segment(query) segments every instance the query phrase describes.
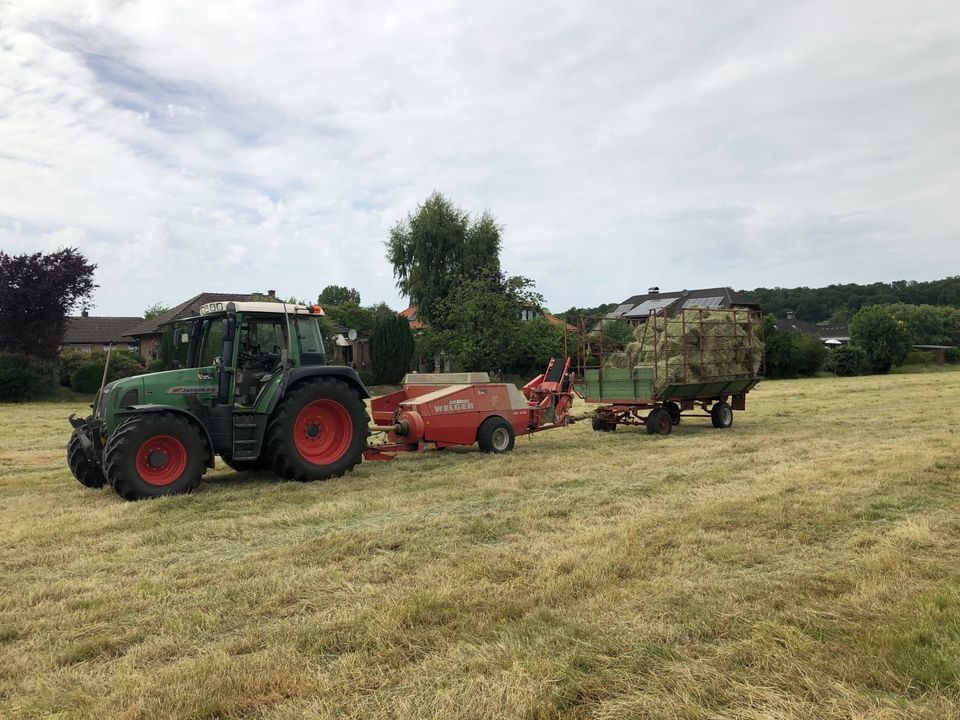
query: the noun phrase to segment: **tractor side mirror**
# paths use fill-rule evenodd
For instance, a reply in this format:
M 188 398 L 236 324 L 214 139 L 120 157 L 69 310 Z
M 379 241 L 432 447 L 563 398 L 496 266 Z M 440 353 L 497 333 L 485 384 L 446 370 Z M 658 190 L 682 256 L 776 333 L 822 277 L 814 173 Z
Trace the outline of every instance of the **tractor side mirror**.
M 213 363 L 214 367 L 218 370 L 221 370 L 223 366 L 223 362 L 221 357 L 218 356 L 213 359 Z

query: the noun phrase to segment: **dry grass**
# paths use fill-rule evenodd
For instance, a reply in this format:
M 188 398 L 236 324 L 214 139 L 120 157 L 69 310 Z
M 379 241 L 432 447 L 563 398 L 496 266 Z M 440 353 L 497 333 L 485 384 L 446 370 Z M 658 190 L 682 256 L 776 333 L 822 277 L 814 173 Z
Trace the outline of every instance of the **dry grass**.
M 514 454 L 500 458 L 452 451 L 364 466 L 346 479 L 304 486 L 217 469 L 194 495 L 132 504 L 76 484 L 65 467 L 66 415 L 80 407 L 48 404 L 0 407 L 0 717 L 538 718 L 960 718 L 960 435 L 957 430 L 960 372 L 764 383 L 729 432 L 692 420 L 666 439 L 631 431 L 595 435 L 586 424 L 518 441 Z

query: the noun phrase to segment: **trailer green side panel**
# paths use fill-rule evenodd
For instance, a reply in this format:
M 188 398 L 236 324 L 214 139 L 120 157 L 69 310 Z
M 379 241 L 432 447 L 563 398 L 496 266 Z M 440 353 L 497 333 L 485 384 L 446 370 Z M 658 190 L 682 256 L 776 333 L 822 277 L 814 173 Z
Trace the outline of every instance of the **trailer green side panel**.
M 637 367 L 632 370 L 622 368 L 588 369 L 583 377 L 576 382 L 576 388 L 579 394 L 591 402 L 601 402 L 622 401 L 633 402 L 650 400 L 653 395 L 653 369 L 648 367 Z
M 683 384 L 669 384 L 658 395 L 658 400 L 687 400 L 716 398 L 726 395 L 733 395 L 747 392 L 757 385 L 759 379 L 752 378 L 729 380 L 720 380 L 708 382 Z

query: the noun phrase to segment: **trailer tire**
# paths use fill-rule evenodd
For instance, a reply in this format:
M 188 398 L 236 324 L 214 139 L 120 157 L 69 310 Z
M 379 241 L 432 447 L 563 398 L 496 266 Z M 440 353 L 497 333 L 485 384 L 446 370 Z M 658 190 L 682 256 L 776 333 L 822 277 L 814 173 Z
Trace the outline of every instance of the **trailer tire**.
M 655 410 L 649 414 L 645 421 L 648 434 L 653 434 L 668 435 L 672 432 L 673 422 L 670 413 L 666 410 L 661 408 Z
M 482 423 L 477 433 L 477 442 L 481 452 L 499 454 L 509 452 L 513 449 L 515 442 L 515 433 L 511 424 L 501 417 L 494 416 L 489 418 Z
M 596 416 L 591 420 L 592 430 L 599 432 L 614 432 L 616 429 L 616 423 Z
M 681 409 L 677 403 L 671 401 L 663 404 L 663 409 L 667 411 L 671 416 L 672 424 L 675 426 L 680 424 L 681 418 Z
M 78 430 L 74 429 L 67 447 L 67 453 L 68 465 L 75 478 L 86 487 L 95 489 L 104 486 L 106 480 L 100 467 L 93 464 L 87 459 L 78 436 Z
M 361 462 L 370 432 L 366 406 L 356 390 L 347 384 L 331 377 L 322 377 L 304 381 L 295 386 L 282 401 L 267 429 L 264 456 L 275 474 L 284 479 L 305 482 L 323 480 L 343 475 Z
M 723 400 L 714 404 L 711 408 L 710 413 L 713 427 L 719 429 L 726 429 L 731 427 L 733 423 L 733 411 L 730 405 Z

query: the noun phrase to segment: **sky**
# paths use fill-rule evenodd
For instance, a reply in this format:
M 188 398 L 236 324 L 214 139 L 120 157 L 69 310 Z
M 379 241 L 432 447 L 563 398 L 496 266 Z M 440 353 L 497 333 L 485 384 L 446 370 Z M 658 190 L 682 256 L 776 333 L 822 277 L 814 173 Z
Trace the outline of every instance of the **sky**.
M 744 288 L 940 278 L 960 273 L 960 7 L 956 0 L 790 2 L 437 2 L 288 2 L 281 0 L 0 0 L 0 249 L 12 254 L 78 247 L 97 267 L 93 315 L 137 315 L 156 302 L 172 306 L 199 292 L 266 292 L 312 300 L 329 283 L 356 287 L 366 305 L 381 301 L 403 308 L 383 246 L 391 228 L 436 189 L 472 214 L 489 210 L 503 226 L 502 266 L 509 273 L 532 277 L 552 310 L 619 301 L 655 285 L 665 290 L 729 285 Z

